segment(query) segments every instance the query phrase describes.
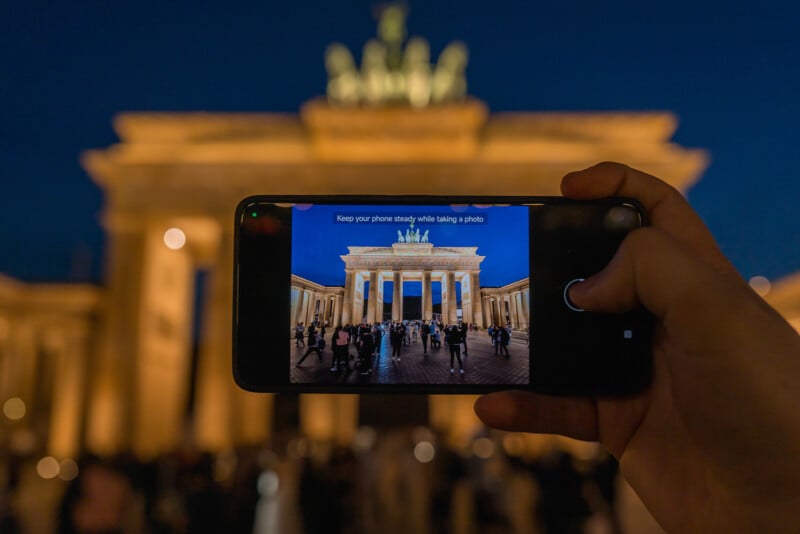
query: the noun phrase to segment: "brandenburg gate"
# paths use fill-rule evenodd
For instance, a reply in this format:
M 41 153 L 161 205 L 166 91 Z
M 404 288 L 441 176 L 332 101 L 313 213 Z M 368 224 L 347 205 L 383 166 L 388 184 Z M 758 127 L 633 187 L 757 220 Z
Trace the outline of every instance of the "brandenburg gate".
M 346 279 L 344 291 L 345 303 L 341 320 L 343 324 L 361 320 L 365 282 L 369 281 L 369 292 L 367 302 L 366 323 L 381 322 L 384 298 L 383 287 L 386 280 L 393 281 L 392 321 L 400 321 L 403 317 L 403 283 L 410 281 L 422 282 L 422 303 L 421 318 L 430 321 L 433 317 L 432 281 L 441 282 L 442 319 L 448 323 L 457 323 L 456 283 L 461 285 L 463 320 L 483 324 L 481 300 L 472 296 L 480 296 L 479 276 L 480 264 L 485 257 L 477 255 L 477 247 L 436 247 L 430 242 L 396 242 L 389 248 L 348 246 L 349 254 L 341 256 L 345 264 Z
M 391 321 L 400 321 L 404 318 L 403 299 L 403 283 L 418 282 L 422 284 L 422 304 L 418 314 L 412 317 L 429 321 L 433 319 L 433 282 L 440 283 L 441 320 L 448 325 L 460 321 L 476 324 L 480 328 L 495 324 L 509 324 L 515 329 L 527 330 L 529 317 L 529 279 L 525 278 L 502 287 L 480 287 L 480 265 L 485 257 L 477 254 L 478 247 L 436 247 L 428 239 L 428 231 L 421 237 L 411 227 L 405 236 L 398 230 L 398 240 L 389 247 L 363 246 L 348 246 L 348 254 L 340 256 L 346 273 L 344 287 L 324 286 L 296 275 L 292 275 L 291 292 L 291 312 L 292 324 L 317 322 L 336 326 L 364 322 L 369 323 L 384 322 L 384 282 L 391 281 L 393 287 Z M 456 285 L 460 285 L 461 316 L 459 316 Z

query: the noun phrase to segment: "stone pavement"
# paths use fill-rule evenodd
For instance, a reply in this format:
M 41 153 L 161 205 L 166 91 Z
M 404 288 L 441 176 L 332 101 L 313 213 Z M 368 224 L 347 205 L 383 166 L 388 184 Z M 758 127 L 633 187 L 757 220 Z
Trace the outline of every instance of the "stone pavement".
M 322 361 L 312 352 L 299 367 L 294 366 L 307 350 L 303 347 L 295 347 L 294 340 L 289 341 L 291 349 L 291 381 L 295 383 L 338 384 L 481 384 L 520 385 L 529 383 L 529 352 L 524 339 L 513 338 L 509 346 L 510 359 L 494 354 L 494 348 L 485 330 L 469 332 L 467 338 L 468 355 L 461 354 L 465 374 L 460 374 L 458 363 L 454 358 L 454 374 L 450 373 L 450 357 L 448 348 L 444 342 L 439 350 L 428 347 L 428 354 L 424 356 L 421 340 L 404 347 L 399 361 L 392 361 L 388 335 L 382 335 L 380 355 L 373 358 L 373 372 L 368 375 L 361 375 L 355 371 L 332 372 L 331 330 L 326 336 L 326 349 L 322 351 Z M 350 355 L 355 356 L 357 351 L 354 345 L 350 345 Z M 354 363 L 351 359 L 351 369 Z

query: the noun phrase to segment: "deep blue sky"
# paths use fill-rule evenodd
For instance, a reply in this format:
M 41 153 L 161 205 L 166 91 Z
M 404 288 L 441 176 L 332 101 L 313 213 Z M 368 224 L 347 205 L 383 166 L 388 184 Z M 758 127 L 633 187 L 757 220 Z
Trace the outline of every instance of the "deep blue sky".
M 375 246 L 388 247 L 397 241 L 397 230 L 405 234 L 408 224 L 372 222 L 371 216 L 388 216 L 423 215 L 453 217 L 480 216 L 484 218 L 485 224 L 475 223 L 459 224 L 457 218 L 455 223 L 434 223 L 416 222 L 414 228 L 419 230 L 421 235 L 429 229 L 429 242 L 438 247 L 478 247 L 477 254 L 486 257 L 481 264 L 480 282 L 482 287 L 501 286 L 529 276 L 529 251 L 527 246 L 519 246 L 516 241 L 519 237 L 527 244 L 524 233 L 528 226 L 527 207 L 506 207 L 478 208 L 471 206 L 459 207 L 456 211 L 448 206 L 345 206 L 315 205 L 305 210 L 294 210 L 292 220 L 293 241 L 292 252 L 292 273 L 324 285 L 345 285 L 344 262 L 338 257 L 348 254 L 348 246 Z M 369 222 L 335 222 L 337 215 L 356 218 L 360 215 L 369 218 Z M 409 284 L 408 295 L 420 295 L 420 284 Z M 509 243 L 508 228 L 514 228 L 514 242 Z M 388 289 L 384 301 L 391 302 L 391 293 Z
M 295 112 L 303 102 L 324 92 L 323 50 L 327 44 L 338 40 L 357 52 L 375 32 L 371 2 L 182 2 L 118 1 L 44 2 L 9 0 L 0 3 L 0 169 L 3 187 L 0 197 L 0 271 L 27 280 L 100 280 L 103 237 L 98 223 L 102 196 L 77 163 L 81 150 L 115 143 L 110 121 L 116 112 L 144 110 L 273 111 Z M 487 103 L 491 110 L 671 110 L 681 121 L 675 140 L 684 146 L 708 149 L 713 164 L 688 196 L 745 277 L 761 274 L 774 278 L 800 270 L 800 223 L 795 211 L 800 189 L 794 166 L 800 135 L 800 41 L 797 23 L 800 8 L 789 2 L 630 2 L 410 1 L 409 33 L 428 37 L 435 55 L 451 40 L 461 39 L 470 47 L 469 92 Z

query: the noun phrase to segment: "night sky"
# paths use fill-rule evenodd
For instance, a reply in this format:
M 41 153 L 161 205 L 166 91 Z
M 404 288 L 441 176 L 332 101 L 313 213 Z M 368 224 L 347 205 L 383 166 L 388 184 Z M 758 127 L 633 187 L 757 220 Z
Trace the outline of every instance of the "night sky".
M 99 224 L 102 195 L 77 162 L 82 150 L 113 145 L 112 116 L 121 111 L 297 111 L 302 103 L 325 92 L 324 48 L 338 40 L 360 55 L 361 46 L 376 33 L 372 2 L 180 2 L 117 1 L 45 2 L 6 0 L 0 4 L 0 169 L 3 187 L 0 197 L 0 272 L 31 281 L 102 281 L 103 234 Z M 461 39 L 470 48 L 469 93 L 486 102 L 492 111 L 620 111 L 669 110 L 678 116 L 677 144 L 709 150 L 713 163 L 688 197 L 715 234 L 724 250 L 746 278 L 759 274 L 774 279 L 800 270 L 800 222 L 795 212 L 800 196 L 800 183 L 793 168 L 800 139 L 800 42 L 797 21 L 800 10 L 795 3 L 677 2 L 492 2 L 486 1 L 409 1 L 408 33 L 427 37 L 435 57 L 450 40 Z
M 498 287 L 529 277 L 529 248 L 515 242 L 520 238 L 527 246 L 528 208 L 519 206 L 482 208 L 471 206 L 460 206 L 455 209 L 448 206 L 351 206 L 315 205 L 307 209 L 295 210 L 292 217 L 292 273 L 321 284 L 331 286 L 344 286 L 345 278 L 344 263 L 339 256 L 348 254 L 348 246 L 368 246 L 389 247 L 397 241 L 397 230 L 404 234 L 409 225 L 404 223 L 373 222 L 373 217 L 433 217 L 437 223 L 416 221 L 414 228 L 420 230 L 421 237 L 427 229 L 429 241 L 436 247 L 478 247 L 476 254 L 486 257 L 480 265 L 480 287 Z M 404 289 L 407 295 L 421 295 L 421 283 L 409 283 Z M 391 291 L 387 281 L 385 301 L 391 302 Z M 509 228 L 513 228 L 513 241 L 509 241 Z M 360 222 L 359 217 L 368 219 Z

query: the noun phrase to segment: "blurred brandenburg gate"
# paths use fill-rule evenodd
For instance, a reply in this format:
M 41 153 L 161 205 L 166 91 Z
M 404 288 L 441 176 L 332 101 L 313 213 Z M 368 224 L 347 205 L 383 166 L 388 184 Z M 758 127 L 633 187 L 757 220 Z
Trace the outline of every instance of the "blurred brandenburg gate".
M 231 330 L 234 208 L 241 198 L 256 194 L 558 195 L 561 176 L 603 160 L 619 160 L 660 177 L 685 192 L 707 166 L 704 152 L 682 148 L 670 141 L 678 122 L 667 112 L 625 113 L 489 112 L 483 102 L 465 96 L 465 49 L 457 44 L 445 50 L 433 66 L 423 40 L 405 41 L 389 24 L 378 39 L 366 45 L 360 70 L 344 48 L 333 46 L 327 54 L 328 96 L 305 103 L 297 115 L 278 113 L 122 113 L 113 120 L 119 144 L 84 153 L 81 163 L 106 196 L 102 222 L 107 236 L 105 283 L 103 288 L 54 286 L 42 289 L 0 278 L 0 400 L 14 396 L 48 414 L 47 451 L 63 457 L 85 450 L 103 454 L 129 449 L 145 459 L 190 442 L 211 452 L 268 440 L 278 422 L 286 420 L 286 402 L 273 395 L 247 393 L 234 386 L 231 368 Z M 358 396 L 301 395 L 293 408 L 301 432 L 310 438 L 348 443 L 366 411 Z M 471 396 L 430 396 L 421 404 L 425 421 L 456 441 L 476 429 Z M 278 343 L 288 342 L 285 324 L 271 325 Z M 42 303 L 57 303 L 52 314 L 41 313 Z M 398 409 L 382 396 L 386 411 Z M 48 383 L 36 382 L 40 376 L 51 376 Z
M 559 179 L 567 172 L 607 159 L 621 160 L 665 179 L 684 191 L 706 166 L 703 152 L 681 148 L 670 142 L 677 121 L 669 113 L 489 113 L 483 103 L 467 98 L 461 102 L 421 108 L 399 105 L 345 107 L 317 99 L 304 105 L 299 116 L 267 113 L 140 113 L 119 115 L 113 123 L 121 143 L 107 149 L 87 152 L 82 160 L 88 172 L 105 192 L 106 204 L 103 222 L 108 237 L 107 288 L 102 309 L 103 326 L 91 372 L 85 440 L 89 449 L 107 453 L 129 446 L 145 457 L 174 448 L 187 432 L 184 415 L 189 389 L 194 391 L 194 411 L 189 432 L 201 447 L 219 451 L 238 443 L 263 441 L 270 434 L 274 396 L 239 391 L 231 377 L 231 329 L 234 208 L 239 200 L 252 194 L 316 194 L 559 195 Z M 299 409 L 300 427 L 312 437 L 348 440 L 358 423 L 358 397 L 302 396 Z M 471 397 L 434 397 L 429 400 L 430 423 L 450 427 L 472 417 Z M 185 246 L 169 248 L 163 236 L 172 227 L 185 234 Z M 198 364 L 192 374 L 193 336 L 197 336 Z M 283 341 L 286 325 L 267 325 Z M 193 333 L 195 320 L 202 326 Z

